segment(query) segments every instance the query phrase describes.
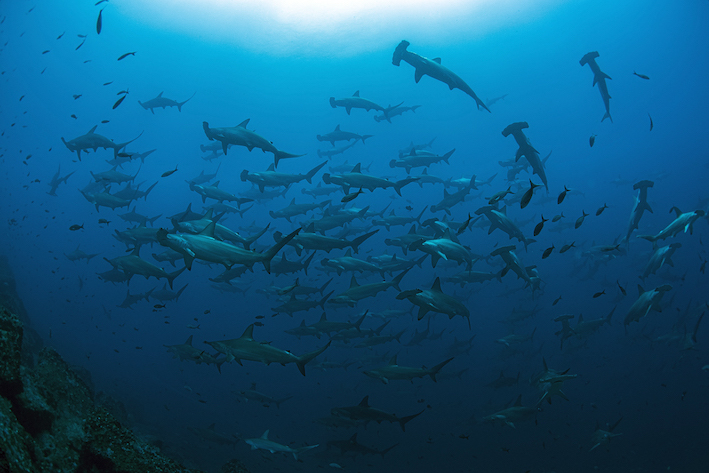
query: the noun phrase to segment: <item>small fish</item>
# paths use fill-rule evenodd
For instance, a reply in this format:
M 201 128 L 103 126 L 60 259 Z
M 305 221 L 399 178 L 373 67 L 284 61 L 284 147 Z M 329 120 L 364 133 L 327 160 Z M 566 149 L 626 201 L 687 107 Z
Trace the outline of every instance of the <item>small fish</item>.
M 64 36 L 65 32 L 63 32 L 63 33 L 59 35 L 56 39 L 58 40 L 60 39 Z
M 68 228 L 72 231 L 76 231 L 84 228 L 84 227 L 83 223 L 82 225 L 75 224 L 73 225 L 72 225 Z
M 585 217 L 589 215 L 590 214 L 586 214 L 585 211 L 582 210 L 582 216 L 577 219 L 575 223 L 575 229 L 577 229 L 583 224 Z
M 84 44 L 86 40 L 85 38 L 75 49 L 76 50 L 80 49 Z
M 79 119 L 78 118 L 75 114 L 71 114 L 70 117 L 75 119 Z
M 211 312 L 211 310 L 207 309 L 208 310 L 204 310 L 203 314 L 210 314 Z
M 565 245 L 560 249 L 559 253 L 563 254 L 564 253 L 575 246 L 575 241 L 570 244 Z
M 536 225 L 533 235 L 536 236 L 540 233 L 543 228 L 545 222 L 549 220 L 550 219 L 545 219 L 542 213 L 541 218 L 541 222 Z
M 409 205 L 408 204 L 405 208 L 406 210 L 411 211 L 413 210 L 413 207 Z
M 129 52 L 120 56 L 117 60 L 118 61 L 120 61 L 125 58 L 132 55 L 133 56 L 135 56 L 136 52 Z
M 74 100 L 75 100 L 79 99 L 82 95 L 83 94 L 73 94 L 73 96 Z
M 161 309 L 166 308 L 166 305 L 164 304 L 155 304 L 154 307 L 156 309 Z
M 544 251 L 542 255 L 542 259 L 546 259 L 552 252 L 555 248 L 555 247 L 553 244 L 552 246 L 548 248 Z M 563 252 L 562 250 L 561 252 Z
M 593 134 L 595 135 L 591 135 L 589 139 L 589 143 L 590 147 L 593 147 L 595 142 L 596 137 L 597 135 Z
M 162 174 L 161 177 L 167 177 L 173 174 L 178 170 L 176 164 L 176 168 L 173 170 L 167 171 Z
M 192 330 L 200 329 L 200 324 L 188 324 L 186 327 L 189 329 L 194 329 Z
M 638 74 L 638 73 L 634 71 L 633 74 L 634 75 L 642 79 L 646 80 L 650 80 L 650 78 L 646 75 L 642 74 Z
M 126 158 L 131 158 L 133 154 L 134 153 L 130 153 L 122 152 L 117 154 L 117 157 Z
M 261 327 L 265 325 L 261 322 L 257 322 L 259 321 L 255 322 L 252 324 L 259 327 Z
M 97 34 L 100 34 L 102 29 L 102 14 L 103 8 L 99 13 L 97 20 L 96 27 Z
M 522 209 L 526 207 L 529 203 L 530 202 L 533 195 L 533 192 L 535 188 L 540 186 L 533 183 L 530 178 L 530 189 L 527 190 L 523 196 L 520 202 L 520 208 Z
M 606 294 L 604 289 L 603 291 L 595 293 L 593 296 L 593 298 L 597 298 L 601 296 Z
M 625 289 L 619 284 L 619 280 L 617 280 L 617 285 L 623 295 L 626 296 L 627 294 Z
M 90 59 L 89 59 L 82 62 L 85 64 L 93 61 Z
M 705 274 L 706 266 L 707 262 L 706 258 L 705 260 L 703 260 L 699 270 L 701 274 Z
M 124 100 L 127 96 L 127 95 L 128 94 L 124 95 L 115 102 L 112 108 L 112 109 L 116 109 Z
M 562 211 L 562 213 L 557 215 L 552 218 L 552 222 L 554 223 L 558 221 L 562 218 L 565 218 Z
M 266 317 L 262 315 L 257 315 L 259 316 L 255 316 L 255 319 L 263 319 Z
M 101 123 L 104 124 L 109 123 L 109 120 L 102 120 Z
M 49 53 L 50 51 L 51 50 L 46 50 L 44 51 L 40 54 L 44 54 L 42 55 Z
M 562 298 L 562 296 L 560 296 L 555 300 L 553 301 L 552 306 L 555 306 Z
M 25 96 L 26 95 L 22 95 L 19 99 L 19 101 L 22 101 Z
M 461 439 L 467 439 L 465 440 L 469 439 L 470 435 L 467 435 L 467 436 L 463 434 L 461 434 L 457 437 Z
M 82 38 L 86 38 L 87 36 L 88 35 L 78 34 L 77 33 L 77 37 Z
M 330 463 L 328 466 L 338 469 L 343 469 L 343 467 L 336 463 Z
M 654 126 L 653 123 L 653 121 L 651 116 L 648 112 L 648 116 L 650 121 L 650 127 L 649 131 L 652 131 Z
M 361 189 L 360 187 L 359 191 L 345 195 L 341 200 L 341 202 L 349 202 L 353 200 L 358 196 L 363 193 L 362 187 Z
M 515 193 L 511 191 L 511 185 L 507 190 L 498 192 L 491 197 L 488 201 L 488 205 L 492 205 L 501 200 L 508 194 L 513 194 Z
M 109 225 L 111 222 L 104 218 L 100 218 L 98 221 L 98 224 L 104 224 Z
M 564 191 L 561 192 L 558 197 L 557 202 L 559 204 L 561 204 L 564 200 L 569 189 L 565 186 L 564 187 Z
M 457 235 L 461 235 L 467 228 L 472 218 L 470 212 L 466 221 L 459 229 L 458 228 Z
M 604 205 L 597 210 L 595 215 L 598 216 L 602 214 L 604 210 L 608 208 L 607 204 L 605 202 Z
M 109 85 L 113 83 L 113 81 L 109 81 L 111 82 L 107 82 L 102 85 L 105 86 Z
M 116 93 L 118 94 L 115 95 L 128 94 L 129 92 L 129 91 L 127 88 L 126 90 L 122 90 Z

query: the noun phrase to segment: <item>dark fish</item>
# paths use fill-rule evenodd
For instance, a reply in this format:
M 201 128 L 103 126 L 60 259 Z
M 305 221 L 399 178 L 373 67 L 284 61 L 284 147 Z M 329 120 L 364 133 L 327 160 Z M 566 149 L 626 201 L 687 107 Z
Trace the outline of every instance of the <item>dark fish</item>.
M 530 189 L 527 190 L 523 196 L 520 202 L 520 208 L 525 208 L 529 203 L 530 202 L 533 195 L 533 192 L 535 188 L 540 186 L 533 183 L 530 178 Z
M 561 214 L 557 215 L 552 218 L 552 222 L 554 223 L 558 221 L 562 218 L 564 218 L 563 211 Z
M 650 120 L 650 131 L 652 131 L 654 126 L 653 123 L 653 121 L 651 116 L 648 112 L 648 116 Z
M 99 0 L 96 4 L 95 2 L 95 6 L 97 6 L 102 3 L 107 2 L 109 1 L 107 0 Z
M 626 290 L 619 284 L 619 280 L 617 280 L 617 285 L 621 292 L 624 296 L 627 295 Z
M 565 245 L 560 249 L 559 253 L 563 254 L 564 253 L 573 247 L 575 247 L 575 241 L 570 244 Z
M 413 210 L 413 207 L 409 205 L 408 204 L 405 208 L 406 210 L 411 211 Z
M 123 101 L 126 97 L 127 95 L 128 94 L 124 95 L 115 102 L 112 108 L 112 109 L 116 109 Z
M 603 292 L 598 292 L 593 295 L 593 298 L 597 298 L 603 295 L 605 295 L 605 290 L 601 291 Z
M 102 120 L 101 123 L 104 124 L 109 123 L 109 120 Z
M 341 200 L 341 202 L 349 202 L 353 200 L 363 192 L 362 188 L 360 188 L 359 191 L 345 195 Z
M 173 170 L 168 171 L 163 173 L 161 176 L 162 177 L 167 177 L 171 175 L 177 171 L 177 166 L 176 164 L 176 168 Z
M 62 38 L 65 33 L 64 31 L 63 33 L 59 35 L 56 39 L 58 40 Z
M 51 50 L 46 50 L 44 51 L 40 54 L 44 54 L 42 55 L 49 53 L 50 51 Z
M 546 259 L 552 252 L 555 248 L 555 247 L 553 244 L 552 246 L 548 248 L 543 252 L 542 259 Z
M 645 80 L 649 80 L 650 78 L 646 75 L 642 74 L 638 74 L 638 73 L 634 71 L 633 74 L 640 78 Z
M 118 94 L 115 95 L 128 94 L 129 92 L 129 91 L 127 88 L 126 90 L 122 90 L 116 93 Z
M 88 63 L 92 61 L 90 58 L 89 60 L 87 60 L 83 61 L 84 64 Z
M 86 40 L 85 38 L 75 49 L 76 50 L 77 50 L 82 47 Z
M 536 236 L 540 233 L 543 228 L 545 222 L 549 220 L 550 219 L 544 219 L 543 214 L 541 216 L 541 222 L 537 224 L 534 230 L 534 236 Z
M 590 147 L 593 147 L 597 134 L 596 136 L 595 134 L 590 136 L 589 141 Z
M 265 325 L 261 322 L 257 322 L 259 321 L 255 322 L 254 321 L 253 325 L 261 327 Z
M 208 309 L 203 312 L 205 315 L 211 313 L 211 310 Z
M 86 38 L 87 36 L 88 35 L 78 34 L 76 35 L 80 38 Z
M 154 307 L 156 309 L 161 309 L 166 307 L 166 305 L 164 304 L 155 304 Z
M 74 101 L 75 100 L 76 100 L 82 96 L 82 94 L 73 94 Z
M 702 265 L 701 263 L 700 268 L 699 270 L 701 274 L 705 274 L 706 264 L 707 264 L 707 260 L 703 260 Z
M 19 99 L 19 101 L 22 101 L 25 96 L 26 95 L 22 95 Z
M 120 152 L 122 153 L 118 153 L 117 157 L 125 158 L 128 157 L 128 158 L 132 157 L 133 153 Z
M 71 118 L 77 119 L 77 116 L 74 114 L 70 115 Z
M 100 34 L 102 29 L 102 14 L 103 8 L 99 13 L 97 20 L 96 27 L 97 34 Z
M 136 52 L 129 52 L 120 56 L 117 60 L 119 61 L 125 58 L 130 55 L 135 56 Z
M 583 224 L 585 217 L 589 215 L 590 214 L 586 214 L 585 211 L 582 210 L 582 216 L 577 219 L 575 223 L 575 229 L 577 229 Z
M 105 86 L 109 85 L 113 83 L 113 81 L 109 81 L 111 82 L 107 82 L 102 85 Z
M 458 229 L 457 234 L 458 235 L 462 234 L 467 228 L 472 218 L 470 212 L 465 223 Z
M 72 225 L 68 228 L 72 231 L 76 231 L 84 228 L 84 227 L 83 223 L 82 225 L 75 224 L 73 225 Z
M 255 316 L 255 319 L 263 319 L 266 317 L 262 315 L 257 315 L 259 316 Z
M 607 204 L 603 203 L 605 204 L 597 210 L 595 215 L 598 216 L 602 214 L 604 210 L 608 208 Z
M 560 296 L 555 300 L 553 301 L 552 306 L 555 306 L 562 298 L 562 296 Z
M 106 224 L 106 225 L 110 224 L 110 221 L 106 220 L 108 219 L 100 218 L 98 221 L 99 224 Z
M 559 204 L 561 204 L 564 200 L 566 196 L 566 194 L 569 190 L 565 185 L 564 187 L 564 191 L 561 192 L 558 197 L 557 202 Z

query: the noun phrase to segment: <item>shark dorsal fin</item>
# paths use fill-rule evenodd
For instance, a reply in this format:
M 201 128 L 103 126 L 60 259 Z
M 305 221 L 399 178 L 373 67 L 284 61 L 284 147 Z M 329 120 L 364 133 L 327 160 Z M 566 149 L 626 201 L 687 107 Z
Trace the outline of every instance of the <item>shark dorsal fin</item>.
M 94 127 L 89 130 L 87 134 L 91 134 L 94 133 L 97 127 L 97 125 L 94 126 Z
M 397 360 L 397 356 L 399 355 L 395 355 L 390 359 L 389 364 L 390 365 L 398 365 Z
M 254 325 L 252 324 L 250 324 L 245 330 L 241 337 L 239 338 L 244 339 L 253 339 L 253 333 Z
M 437 277 L 434 282 L 431 289 L 434 291 L 441 292 L 442 292 L 441 287 L 440 279 L 441 278 Z
M 411 234 L 415 234 L 416 232 L 416 226 L 414 223 L 411 228 L 409 232 L 407 233 Z
M 220 180 L 219 180 L 215 182 L 210 186 L 213 187 L 217 188 L 219 186 L 220 182 Z
M 357 443 L 357 433 L 355 433 L 350 437 L 349 442 L 356 443 Z
M 674 205 L 670 211 L 670 212 L 675 211 L 677 217 L 681 216 L 682 215 L 682 211 L 677 207 L 675 206 Z
M 192 346 L 192 343 L 193 335 L 190 335 L 185 343 L 185 345 L 189 345 Z
M 354 274 L 351 279 L 350 288 L 355 287 L 359 287 L 359 285 L 356 280 Z
M 267 429 L 262 435 L 260 438 L 263 439 L 268 439 L 269 430 Z
M 162 91 L 157 95 L 157 99 L 158 98 L 162 97 L 164 91 Z
M 295 198 L 293 198 L 289 205 L 295 205 Z
M 504 370 L 501 370 L 499 377 L 500 379 L 503 378 L 504 378 Z
M 579 315 L 578 324 L 584 323 L 583 322 L 583 315 L 581 314 Z
M 521 407 L 522 405 L 522 400 L 521 402 L 522 396 L 521 394 L 520 394 L 514 404 L 515 407 Z
M 389 215 L 391 216 L 395 216 L 395 209 L 392 209 L 392 210 Z
M 543 369 L 544 371 L 548 371 L 548 368 L 545 358 L 543 358 Z
M 353 97 L 360 97 L 360 92 L 358 89 L 353 95 Z
M 340 131 L 340 125 L 338 124 L 335 129 L 334 131 Z
M 359 407 L 365 407 L 365 408 L 369 407 L 368 400 L 368 395 L 364 397 L 359 404 Z
M 324 311 L 319 320 L 319 321 L 324 322 L 322 321 L 327 321 L 326 317 L 326 313 Z
M 350 248 L 348 248 L 345 254 L 345 257 L 352 257 L 352 249 Z
M 215 431 L 215 423 L 212 423 L 211 425 L 207 427 L 208 430 Z
M 207 236 L 211 238 L 214 238 L 214 234 L 216 225 L 216 223 L 212 221 L 210 221 L 210 223 L 198 234 Z
M 643 287 L 639 284 L 638 285 L 638 295 L 640 296 L 644 293 L 646 292 Z
M 250 120 L 250 119 L 251 118 L 247 119 L 238 124 L 237 127 L 247 128 L 246 127 Z
M 428 175 L 427 168 L 424 168 L 423 173 L 422 171 L 422 175 Z
M 441 58 L 439 57 L 435 58 L 434 57 L 433 61 L 440 65 L 441 63 Z
M 212 220 L 213 216 L 214 209 L 212 208 L 211 208 L 204 214 L 203 219 L 210 220 Z
M 270 164 L 267 170 L 269 172 L 274 172 L 275 170 L 275 166 L 272 162 L 272 164 Z
M 357 163 L 353 168 L 351 172 L 354 173 L 361 173 L 361 163 Z
M 306 327 L 306 324 L 304 318 L 301 322 L 300 327 Z
M 315 229 L 314 222 L 311 222 L 306 228 L 305 233 L 315 233 Z

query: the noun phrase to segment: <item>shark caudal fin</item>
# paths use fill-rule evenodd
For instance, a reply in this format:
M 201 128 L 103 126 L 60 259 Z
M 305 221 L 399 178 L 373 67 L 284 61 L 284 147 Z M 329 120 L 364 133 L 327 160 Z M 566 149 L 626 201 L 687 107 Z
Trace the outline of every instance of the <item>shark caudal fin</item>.
M 271 261 L 277 253 L 281 249 L 297 235 L 301 230 L 301 228 L 298 228 L 283 238 L 278 242 L 262 254 L 263 258 L 262 262 L 266 270 L 270 275 L 271 267 Z
M 294 449 L 292 453 L 296 461 L 298 461 L 298 455 L 306 451 L 310 450 L 319 446 L 319 444 L 318 444 L 310 446 L 306 446 Z
M 118 153 L 123 149 L 129 144 L 135 141 L 142 136 L 143 132 L 143 130 L 137 137 L 133 139 L 123 143 L 119 143 L 114 146 L 114 158 L 118 158 Z
M 359 247 L 359 245 L 378 232 L 379 231 L 378 229 L 360 236 L 354 239 L 350 244 L 354 253 L 358 253 Z
M 328 162 L 326 161 L 325 161 L 309 171 L 306 175 L 305 178 L 306 179 L 308 183 L 312 183 L 312 179 L 317 172 Z
M 402 292 L 399 286 L 400 283 L 404 276 L 409 272 L 411 268 L 407 268 L 409 269 L 404 270 L 391 281 L 391 285 L 397 290 L 401 292 Z
M 436 376 L 440 369 L 454 359 L 455 358 L 451 357 L 443 362 L 431 368 L 429 374 L 430 378 L 435 382 L 437 381 Z
M 280 160 L 284 159 L 295 158 L 305 156 L 305 154 L 294 154 L 279 150 L 277 150 L 273 153 L 274 155 L 274 168 L 277 168 L 278 164 L 279 164 Z
M 179 112 L 181 112 L 181 107 L 195 96 L 196 92 L 192 94 L 192 96 L 185 100 L 185 101 L 177 103 L 177 107 Z
M 611 118 L 610 112 L 606 112 L 603 117 L 601 121 L 602 123 L 606 118 L 610 119 L 611 123 L 613 123 L 612 116 Z
M 173 289 L 173 280 L 188 268 L 186 266 L 182 268 L 181 269 L 171 273 L 168 273 L 167 277 L 170 288 Z
M 321 348 L 312 352 L 307 353 L 298 357 L 297 356 L 296 364 L 299 370 L 304 377 L 305 375 L 305 367 L 308 363 L 321 354 L 330 346 L 331 342 L 330 340 L 328 343 Z
M 243 244 L 245 249 L 250 249 L 250 245 L 252 244 L 262 236 L 263 236 L 270 226 L 270 222 L 266 227 L 256 234 L 248 238 L 244 239 L 244 240 Z
M 422 411 L 418 413 L 413 415 L 400 418 L 398 420 L 403 431 L 405 432 L 405 427 L 406 423 L 407 423 L 415 418 L 424 412 L 426 410 L 422 410 Z

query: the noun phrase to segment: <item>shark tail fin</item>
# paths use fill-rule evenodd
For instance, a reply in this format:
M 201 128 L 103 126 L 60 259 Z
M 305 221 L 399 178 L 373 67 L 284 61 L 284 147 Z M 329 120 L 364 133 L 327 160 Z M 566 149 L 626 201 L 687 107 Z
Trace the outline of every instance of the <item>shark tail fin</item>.
M 267 272 L 270 274 L 271 267 L 270 263 L 273 258 L 277 253 L 281 249 L 301 231 L 301 227 L 292 232 L 288 235 L 284 237 L 277 243 L 263 253 L 263 261 L 262 261 Z
M 279 150 L 274 151 L 274 167 L 277 168 L 279 161 L 282 159 L 294 158 L 304 156 L 304 154 L 294 154 Z
M 371 137 L 375 135 L 364 135 L 362 136 L 361 137 L 362 143 L 365 144 L 365 141 L 366 139 Z
M 279 400 L 275 400 L 275 404 L 276 404 L 278 408 L 280 408 L 280 404 L 292 398 L 293 398 L 293 396 L 289 396 L 287 397 Z
M 379 452 L 378 452 L 382 457 L 383 459 L 384 455 L 397 446 L 398 446 L 398 443 L 397 443 Z
M 300 356 L 296 361 L 296 365 L 303 376 L 305 376 L 305 367 L 308 363 L 321 354 L 330 346 L 331 342 L 330 340 L 328 343 L 321 348 L 312 352 L 310 352 Z
M 252 244 L 262 236 L 263 236 L 270 226 L 270 222 L 265 228 L 256 234 L 248 238 L 246 238 L 243 244 L 245 249 L 250 249 L 250 245 Z
M 440 369 L 454 359 L 455 358 L 451 357 L 443 362 L 431 368 L 429 375 L 431 379 L 435 382 L 437 381 L 436 376 Z
M 423 410 L 418 413 L 410 416 L 403 417 L 398 420 L 403 431 L 405 432 L 405 427 L 406 423 L 407 423 L 415 418 L 424 412 L 426 410 Z
M 334 290 L 333 290 L 322 298 L 318 303 L 318 304 L 324 311 L 325 307 L 325 302 L 331 297 L 334 292 Z
M 613 123 L 612 116 L 611 118 L 610 112 L 606 112 L 603 117 L 601 121 L 602 123 L 606 118 L 610 119 L 611 123 Z
M 135 141 L 142 136 L 143 132 L 141 132 L 137 137 L 133 139 L 123 143 L 119 143 L 115 145 L 114 150 L 114 158 L 117 158 L 118 156 L 119 151 L 123 149 L 129 144 Z
M 324 162 L 314 168 L 307 173 L 306 177 L 305 177 L 308 183 L 312 183 L 312 179 L 317 172 L 328 162 L 324 160 Z
M 181 107 L 186 103 L 192 99 L 196 93 L 197 92 L 193 93 L 191 97 L 190 97 L 184 101 L 177 104 L 178 111 L 181 112 Z
M 173 286 L 173 280 L 188 268 L 186 266 L 182 268 L 181 269 L 171 273 L 168 273 L 167 277 L 169 285 L 172 290 Z
M 651 235 L 638 235 L 638 238 L 641 238 L 651 242 L 655 242 L 657 239 L 655 236 Z
M 294 457 L 297 462 L 298 460 L 298 455 L 306 451 L 310 450 L 319 446 L 319 444 L 315 444 L 317 445 L 306 446 L 294 449 L 293 453 L 292 451 Z
M 359 247 L 359 245 L 378 232 L 379 231 L 378 229 L 360 236 L 354 239 L 350 244 L 355 254 L 358 253 Z
M 411 268 L 409 268 L 403 271 L 392 280 L 392 286 L 396 289 L 401 292 L 399 285 L 404 276 L 406 275 Z

